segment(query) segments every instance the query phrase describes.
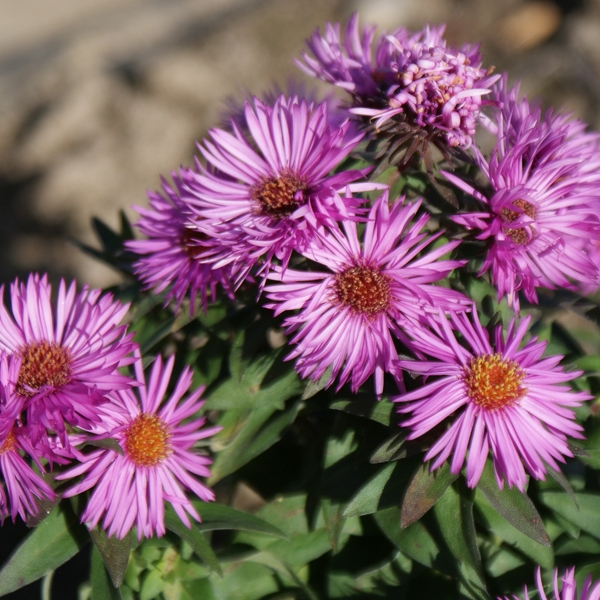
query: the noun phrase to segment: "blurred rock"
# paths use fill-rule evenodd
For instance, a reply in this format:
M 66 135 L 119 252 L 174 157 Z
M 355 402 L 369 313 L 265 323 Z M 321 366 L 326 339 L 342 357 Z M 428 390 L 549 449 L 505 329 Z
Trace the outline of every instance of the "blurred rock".
M 49 271 L 53 279 L 63 275 L 102 286 L 117 280 L 117 275 L 69 246 L 68 237 L 94 243 L 89 219 L 95 215 L 115 227 L 121 207 L 134 219 L 130 205 L 146 203 L 146 190 L 159 188 L 159 175 L 192 163 L 196 141 L 219 122 L 227 99 L 267 91 L 275 81 L 282 88 L 291 76 L 304 78 L 292 62 L 302 49 L 305 38 L 328 20 L 345 20 L 353 10 L 360 10 L 362 23 L 377 22 L 382 30 L 446 22 L 448 40 L 457 43 L 482 41 L 486 64 L 510 71 L 512 81 L 522 78 L 524 92 L 542 96 L 545 102 L 563 103 L 582 117 L 598 125 L 600 54 L 598 46 L 600 14 L 595 2 L 579 1 L 578 10 L 560 11 L 561 2 L 524 2 L 517 0 L 143 0 L 95 0 L 83 3 L 72 0 L 0 0 L 0 250 L 5 258 L 0 265 L 0 280 L 7 281 L 30 270 Z

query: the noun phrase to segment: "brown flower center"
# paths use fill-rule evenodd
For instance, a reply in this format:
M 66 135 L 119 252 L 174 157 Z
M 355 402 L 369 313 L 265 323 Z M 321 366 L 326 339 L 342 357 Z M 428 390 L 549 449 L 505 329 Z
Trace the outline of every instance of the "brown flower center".
M 202 232 L 193 229 L 185 228 L 180 237 L 180 243 L 182 248 L 191 259 L 199 259 L 203 252 L 203 247 L 198 243 L 204 242 L 208 240 L 208 236 Z
M 277 177 L 269 179 L 265 179 L 253 187 L 251 194 L 253 199 L 257 202 L 260 212 L 265 215 L 278 219 L 286 217 L 293 213 L 297 207 L 304 203 L 304 192 L 308 187 L 305 181 L 300 177 L 292 173 L 285 173 Z
M 71 359 L 68 349 L 54 342 L 41 341 L 30 343 L 21 350 L 21 365 L 17 383 L 17 393 L 25 396 L 32 397 L 41 389 L 48 387 L 56 389 L 70 382 L 72 373 L 70 369 Z
M 510 209 L 506 207 L 502 208 L 500 212 L 501 217 L 507 222 L 511 223 L 518 219 L 523 214 L 530 218 L 535 218 L 535 207 L 530 203 L 521 199 L 517 199 L 512 204 L 516 207 L 522 210 L 522 213 Z M 531 227 L 509 228 L 505 227 L 503 230 L 506 235 L 517 245 L 526 245 L 531 239 Z
M 500 354 L 495 353 L 471 358 L 465 368 L 463 378 L 469 398 L 477 405 L 484 409 L 492 411 L 513 405 L 526 394 L 527 390 L 522 384 L 524 373 L 516 362 L 506 359 Z
M 125 437 L 125 450 L 130 459 L 138 466 L 155 467 L 168 457 L 172 452 L 168 427 L 156 414 L 140 413 L 133 421 L 126 430 Z
M 377 269 L 366 266 L 353 266 L 336 275 L 334 287 L 337 299 L 341 305 L 350 307 L 355 312 L 371 316 L 381 313 L 389 308 L 391 297 L 389 276 L 383 274 Z
M 0 446 L 0 455 L 4 454 L 15 449 L 16 447 L 16 438 L 12 430 L 10 430 L 2 444 Z

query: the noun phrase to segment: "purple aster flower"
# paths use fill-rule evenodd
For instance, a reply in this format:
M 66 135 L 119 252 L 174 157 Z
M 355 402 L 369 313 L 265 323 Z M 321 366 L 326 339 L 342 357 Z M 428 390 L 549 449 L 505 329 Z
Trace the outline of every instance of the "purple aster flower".
M 135 392 L 130 389 L 117 391 L 113 396 L 115 410 L 107 413 L 102 422 L 93 428 L 92 433 L 101 438 L 111 437 L 117 441 L 123 450 L 122 455 L 108 449 L 95 450 L 81 459 L 81 464 L 58 476 L 61 480 L 84 475 L 82 480 L 67 491 L 64 496 L 69 497 L 94 487 L 81 521 L 91 528 L 101 521 L 109 536 L 124 537 L 135 524 L 138 538 L 164 535 L 164 502 L 168 501 L 186 526 L 191 527 L 188 514 L 200 522 L 200 517 L 183 490 L 190 490 L 204 501 L 214 500 L 214 493 L 194 476 L 208 477 L 211 460 L 192 451 L 192 447 L 200 440 L 214 434 L 220 427 L 202 428 L 206 418 L 188 419 L 196 414 L 204 403 L 199 400 L 203 387 L 181 400 L 191 385 L 192 374 L 188 367 L 184 370 L 167 400 L 163 403 L 173 369 L 174 355 L 164 365 L 160 357 L 156 359 L 146 386 L 141 359 L 135 363 L 136 378 L 139 384 Z
M 433 459 L 431 469 L 436 469 L 451 456 L 451 473 L 458 473 L 466 460 L 467 486 L 476 487 L 490 451 L 498 484 L 501 489 L 505 480 L 511 488 L 514 484 L 523 492 L 527 480 L 525 470 L 538 479 L 543 479 L 548 466 L 558 470 L 557 460 L 564 462 L 564 456 L 572 456 L 566 437 L 581 438 L 582 427 L 575 422 L 573 407 L 592 397 L 586 393 L 572 391 L 569 387 L 560 385 L 581 375 L 581 371 L 564 372 L 559 363 L 563 356 L 541 357 L 547 344 L 534 338 L 522 344 L 530 323 L 530 316 L 519 322 L 512 320 L 504 336 L 501 325 L 495 326 L 492 344 L 474 312 L 471 321 L 465 313 L 451 315 L 451 321 L 444 317 L 429 320 L 431 329 L 415 328 L 410 330 L 411 347 L 425 356 L 424 360 L 399 360 L 400 367 L 435 379 L 413 391 L 393 398 L 395 402 L 402 403 L 398 411 L 412 415 L 402 424 L 411 430 L 408 439 L 414 439 L 449 421 L 447 429 L 425 455 L 425 460 Z M 464 343 L 458 343 L 457 332 Z
M 229 296 L 233 298 L 231 268 L 216 268 L 202 261 L 204 250 L 210 243 L 206 235 L 198 231 L 190 220 L 189 206 L 180 198 L 182 182 L 176 175 L 172 173 L 177 192 L 163 179 L 162 184 L 164 195 L 157 193 L 148 193 L 151 209 L 135 206 L 141 217 L 136 225 L 148 239 L 127 241 L 125 247 L 142 256 L 133 265 L 134 271 L 148 289 L 153 289 L 157 294 L 169 287 L 164 303 L 174 300 L 178 309 L 186 296 L 190 297 L 190 314 L 193 314 L 198 296 L 202 307 L 206 309 L 209 297 L 214 301 L 219 283 Z
M 489 245 L 480 273 L 491 270 L 491 277 L 500 297 L 507 295 L 510 304 L 518 308 L 519 302 L 517 292 L 521 290 L 529 302 L 537 302 L 536 287 L 576 289 L 600 284 L 600 270 L 581 248 L 581 240 L 600 239 L 600 144 L 598 134 L 586 133 L 584 123 L 548 111 L 543 117 L 539 108 L 532 108 L 526 100 L 517 101 L 518 87 L 507 90 L 504 78 L 495 92 L 502 106 L 496 113 L 497 142 L 489 161 L 477 153 L 479 165 L 489 182 L 490 192 L 483 194 L 453 175 L 446 173 L 448 179 L 481 202 L 480 211 L 455 215 L 454 220 L 475 232 L 477 239 L 487 240 Z
M 65 447 L 69 446 L 65 425 L 87 428 L 100 420 L 98 406 L 104 402 L 108 391 L 131 386 L 129 378 L 118 373 L 117 369 L 133 361 L 129 355 L 135 347 L 125 326 L 118 326 L 129 306 L 114 300 L 110 294 L 101 295 L 101 290 L 90 290 L 86 287 L 77 295 L 74 282 L 67 288 L 64 281 L 60 282 L 54 315 L 51 300 L 51 288 L 46 276 L 30 275 L 26 284 L 15 281 L 11 286 L 11 315 L 4 305 L 0 306 L 0 349 L 21 358 L 21 363 L 15 392 L 24 399 L 27 427 L 34 445 L 46 438 L 47 433 L 56 433 Z
M 452 269 L 464 265 L 463 261 L 439 259 L 459 245 L 455 240 L 420 255 L 442 232 L 432 237 L 422 232 L 429 218 L 425 213 L 410 224 L 422 203 L 403 204 L 403 198 L 389 208 L 387 191 L 373 204 L 361 237 L 354 221 L 344 221 L 342 230 L 338 227 L 329 228 L 318 235 L 303 253 L 319 267 L 303 271 L 275 268 L 268 278 L 279 283 L 265 288 L 272 303 L 267 305 L 279 314 L 285 311 L 297 311 L 283 322 L 287 333 L 294 334 L 291 341 L 296 347 L 287 358 L 296 358 L 296 369 L 302 377 L 319 378 L 331 367 L 328 386 L 337 378 L 339 389 L 348 379 L 354 392 L 370 375 L 375 374 L 375 386 L 378 396 L 382 393 L 384 372 L 392 372 L 397 353 L 392 334 L 401 340 L 405 339 L 402 329 L 408 321 L 417 322 L 426 311 L 468 309 L 471 301 L 457 292 L 430 284 L 443 279 Z
M 327 103 L 309 104 L 302 100 L 281 96 L 271 107 L 255 99 L 253 104 L 246 103 L 245 113 L 248 135 L 232 121 L 232 133 L 217 128 L 210 131 L 211 140 L 206 140 L 199 147 L 210 169 L 197 164 L 198 172 L 187 171 L 183 177 L 184 200 L 190 203 L 197 218 L 196 227 L 219 244 L 209 259 L 218 267 L 232 262 L 246 272 L 262 257 L 267 271 L 274 256 L 286 264 L 293 250 L 304 248 L 317 228 L 352 211 L 349 200 L 345 201 L 337 192 L 348 188 L 356 191 L 381 188 L 381 184 L 351 183 L 365 174 L 366 170 L 355 170 L 329 175 L 356 146 L 363 134 L 350 134 L 349 122 L 332 128 L 329 120 Z
M 590 574 L 586 579 L 579 596 L 577 593 L 577 585 L 575 579 L 575 567 L 566 569 L 559 583 L 558 573 L 558 569 L 554 570 L 553 595 L 554 600 L 600 600 L 600 584 L 598 581 L 592 588 L 592 577 Z M 545 594 L 543 583 L 541 577 L 541 571 L 538 566 L 536 573 L 537 592 L 540 600 L 548 600 L 548 596 Z M 525 586 L 522 600 L 529 600 L 529 594 L 526 586 Z M 513 600 L 519 600 L 519 597 L 513 595 Z M 506 596 L 504 600 L 509 600 Z
M 445 26 L 427 27 L 414 34 L 402 28 L 376 39 L 374 57 L 372 50 L 375 29 L 369 26 L 360 31 L 356 12 L 350 18 L 345 29 L 345 40 L 341 36 L 339 24 L 327 24 L 324 37 L 317 30 L 307 44 L 313 56 L 303 53 L 303 61 L 297 63 L 306 73 L 343 88 L 353 96 L 353 113 L 370 117 L 378 128 L 391 119 L 395 119 L 409 130 L 410 126 L 428 131 L 430 139 L 443 138 L 448 146 L 459 146 L 467 148 L 471 145 L 484 96 L 490 93 L 492 84 L 499 78 L 481 67 L 481 57 L 477 47 L 466 45 L 459 48 L 449 47 L 443 37 Z
M 24 521 L 28 515 L 34 515 L 39 511 L 35 499 L 55 499 L 55 493 L 39 474 L 35 472 L 22 455 L 29 454 L 42 474 L 43 468 L 26 435 L 26 428 L 20 427 L 17 420 L 22 410 L 24 399 L 16 393 L 20 369 L 20 358 L 2 353 L 0 359 L 0 523 L 10 514 L 13 523 L 18 513 Z

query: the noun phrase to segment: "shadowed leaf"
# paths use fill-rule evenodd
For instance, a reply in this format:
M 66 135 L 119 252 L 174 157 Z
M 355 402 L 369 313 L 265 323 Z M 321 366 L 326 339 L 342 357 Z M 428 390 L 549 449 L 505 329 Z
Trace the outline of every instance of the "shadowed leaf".
M 450 473 L 450 469 L 447 463 L 431 473 L 428 462 L 420 466 L 414 475 L 405 494 L 401 509 L 401 527 L 404 528 L 419 520 L 427 511 L 431 509 L 444 493 L 448 487 L 459 476 Z

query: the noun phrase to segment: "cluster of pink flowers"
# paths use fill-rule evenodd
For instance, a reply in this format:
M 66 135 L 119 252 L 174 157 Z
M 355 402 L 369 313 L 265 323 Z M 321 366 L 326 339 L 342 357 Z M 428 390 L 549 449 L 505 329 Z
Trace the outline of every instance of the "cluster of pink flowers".
M 349 384 L 354 393 L 372 376 L 377 397 L 383 396 L 386 373 L 400 392 L 392 398 L 407 417 L 403 424 L 412 439 L 439 428 L 440 436 L 424 457 L 436 468 L 449 459 L 452 473 L 458 473 L 466 462 L 467 485 L 475 487 L 490 453 L 499 484 L 525 488 L 527 473 L 538 479 L 572 453 L 567 439 L 582 437 L 572 409 L 591 397 L 564 385 L 582 373 L 561 368 L 561 356 L 542 357 L 546 345 L 528 334 L 530 319 L 519 319 L 520 295 L 536 303 L 538 288 L 588 291 L 599 288 L 598 243 L 600 236 L 600 137 L 586 132 L 582 122 L 534 107 L 501 77 L 484 68 L 477 46 L 450 47 L 443 38 L 444 27 L 428 27 L 414 34 L 402 29 L 377 37 L 373 27 L 359 28 L 357 15 L 351 17 L 342 36 L 340 24 L 328 24 L 323 35 L 317 30 L 298 64 L 307 73 L 349 92 L 348 105 L 282 94 L 266 103 L 254 97 L 225 127 L 212 129 L 199 147 L 202 159 L 173 175 L 175 188 L 162 184 L 167 197 L 150 195 L 152 210 L 140 209 L 139 228 L 150 239 L 128 243 L 140 257 L 133 267 L 148 289 L 166 290 L 166 302 L 190 296 L 192 312 L 198 296 L 203 310 L 219 285 L 231 297 L 243 282 L 258 283 L 257 294 L 276 315 L 286 315 L 281 324 L 292 348 L 287 357 L 303 378 L 326 379 L 325 386 Z M 470 182 L 446 169 L 445 177 L 465 195 L 458 213 L 450 216 L 458 230 L 453 234 L 436 229 L 420 198 L 390 197 L 389 187 L 368 178 L 372 167 L 348 168 L 348 157 L 366 141 L 375 142 L 381 126 L 397 123 L 400 131 L 422 131 L 428 142 L 464 149 L 487 181 Z M 443 282 L 468 262 L 451 256 L 467 235 L 483 249 L 479 276 L 487 271 L 500 299 L 505 298 L 516 313 L 505 334 L 500 324 L 489 334 L 480 324 L 476 306 L 462 292 Z M 474 137 L 478 121 L 498 138 L 489 158 L 479 150 Z M 405 371 L 427 378 L 419 387 L 407 391 L 403 377 Z M 399 136 L 395 147 L 411 144 L 410 138 Z
M 129 308 L 108 294 L 86 288 L 77 293 L 74 283 L 68 287 L 61 280 L 54 308 L 47 276 L 31 275 L 25 284 L 15 280 L 10 289 L 10 309 L 0 304 L 0 491 L 0 518 L 35 515 L 40 511 L 36 500 L 55 501 L 58 495 L 45 477 L 47 469 L 56 464 L 69 467 L 55 478 L 67 481 L 83 474 L 82 480 L 58 492 L 64 498 L 94 488 L 82 519 L 91 528 L 100 521 L 108 532 L 122 538 L 136 524 L 138 537 L 164 534 L 164 500 L 172 502 L 183 521 L 189 525 L 186 511 L 197 520 L 199 516 L 183 491 L 188 489 L 204 500 L 214 499 L 214 494 L 192 475 L 208 476 L 209 459 L 190 450 L 195 442 L 214 433 L 216 428 L 202 428 L 204 418 L 182 423 L 200 409 L 202 388 L 180 401 L 191 385 L 191 374 L 186 370 L 181 376 L 172 395 L 163 403 L 173 366 L 172 359 L 164 366 L 158 357 L 146 384 L 137 347 L 122 320 Z M 106 447 L 86 454 L 86 443 L 111 438 L 119 444 L 122 455 Z M 135 364 L 136 379 L 123 375 L 121 367 Z
M 589 291 L 600 287 L 600 137 L 586 132 L 581 122 L 531 106 L 504 78 L 483 67 L 478 47 L 451 48 L 443 38 L 443 26 L 412 33 L 402 29 L 376 39 L 373 27 L 359 29 L 356 15 L 348 21 L 344 40 L 336 23 L 313 35 L 299 64 L 304 71 L 349 92 L 348 106 L 286 93 L 264 102 L 254 97 L 225 127 L 212 129 L 200 145 L 196 165 L 172 174 L 173 184 L 163 181 L 162 192 L 150 194 L 150 208 L 139 207 L 138 229 L 147 239 L 126 242 L 136 257 L 133 269 L 145 288 L 164 295 L 165 303 L 205 310 L 221 291 L 232 300 L 240 286 L 256 285 L 257 296 L 277 315 L 292 348 L 288 355 L 300 376 L 357 392 L 371 377 L 377 398 L 384 394 L 387 376 L 410 439 L 440 431 L 425 456 L 433 470 L 449 460 L 452 474 L 465 467 L 467 485 L 475 487 L 491 454 L 498 484 L 525 489 L 527 474 L 539 479 L 572 453 L 567 440 L 583 436 L 572 409 L 592 397 L 567 385 L 582 373 L 562 369 L 560 356 L 542 356 L 547 345 L 529 334 L 530 318 L 520 318 L 520 296 L 535 304 L 539 288 Z M 210 459 L 193 451 L 193 446 L 219 428 L 203 428 L 201 389 L 188 393 L 193 376 L 185 369 L 167 396 L 174 360 L 157 357 L 146 382 L 139 352 L 122 321 L 129 307 L 98 291 L 60 284 L 54 310 L 48 278 L 32 275 L 25 284 L 16 281 L 11 288 L 11 308 L 0 307 L 0 518 L 36 514 L 36 499 L 55 500 L 57 490 L 65 497 L 91 491 L 81 520 L 121 538 L 136 526 L 138 538 L 164 534 L 164 502 L 168 500 L 184 523 L 200 519 L 185 491 L 209 501 L 215 496 L 197 477 L 208 477 Z M 392 197 L 388 185 L 369 179 L 372 167 L 351 163 L 364 142 L 376 142 L 379 128 L 398 124 L 397 146 L 412 144 L 405 132 L 423 131 L 423 140 L 467 152 L 485 180 L 471 181 L 447 169 L 444 176 L 463 194 L 459 211 L 450 217 L 456 231 L 442 231 L 419 197 Z M 469 262 L 456 254 L 467 236 L 481 248 L 480 268 L 516 313 L 507 328 L 482 326 L 475 304 L 450 280 Z M 478 150 L 474 135 L 480 121 L 497 136 L 490 157 Z M 121 454 L 108 447 L 85 448 L 86 443 L 109 438 L 119 445 Z M 60 464 L 59 487 L 52 489 L 44 474 Z M 122 374 L 132 364 L 136 378 Z M 406 386 L 405 372 L 416 378 Z

